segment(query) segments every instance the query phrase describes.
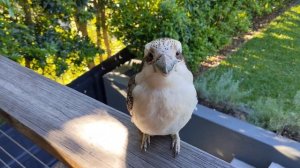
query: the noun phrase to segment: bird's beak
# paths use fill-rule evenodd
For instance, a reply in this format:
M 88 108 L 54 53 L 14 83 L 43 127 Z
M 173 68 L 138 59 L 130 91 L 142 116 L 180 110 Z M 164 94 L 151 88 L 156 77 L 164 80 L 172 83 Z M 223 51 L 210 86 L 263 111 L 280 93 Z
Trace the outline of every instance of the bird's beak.
M 154 65 L 165 75 L 168 75 L 173 69 L 175 65 L 178 61 L 176 60 L 169 59 L 171 58 L 166 55 L 162 55 L 155 63 Z

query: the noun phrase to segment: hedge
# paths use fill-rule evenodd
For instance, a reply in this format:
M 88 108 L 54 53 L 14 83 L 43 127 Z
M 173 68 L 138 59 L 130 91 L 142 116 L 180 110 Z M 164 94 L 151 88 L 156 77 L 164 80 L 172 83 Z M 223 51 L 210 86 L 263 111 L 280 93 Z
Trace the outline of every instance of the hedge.
M 241 33 L 249 30 L 252 26 L 253 18 L 259 17 L 270 13 L 286 5 L 289 0 L 234 0 L 228 1 L 206 0 L 121 0 L 117 3 L 113 3 L 109 5 L 111 12 L 111 19 L 109 23 L 112 28 L 111 31 L 115 36 L 123 41 L 138 57 L 142 58 L 143 54 L 144 45 L 148 42 L 160 37 L 168 37 L 176 39 L 182 42 L 184 54 L 189 67 L 195 72 L 198 68 L 200 62 L 208 56 L 214 55 L 218 50 L 231 42 L 232 37 L 236 36 Z

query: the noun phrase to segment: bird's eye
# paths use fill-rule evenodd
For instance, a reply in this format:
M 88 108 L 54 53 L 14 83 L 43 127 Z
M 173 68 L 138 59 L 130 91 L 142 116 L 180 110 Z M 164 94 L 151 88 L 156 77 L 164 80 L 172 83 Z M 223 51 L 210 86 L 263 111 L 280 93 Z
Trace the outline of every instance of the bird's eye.
M 154 57 L 152 53 L 150 53 L 145 57 L 145 61 L 148 63 L 150 63 L 153 59 Z
M 183 58 L 183 55 L 179 52 L 176 52 L 176 58 L 180 60 L 184 59 Z

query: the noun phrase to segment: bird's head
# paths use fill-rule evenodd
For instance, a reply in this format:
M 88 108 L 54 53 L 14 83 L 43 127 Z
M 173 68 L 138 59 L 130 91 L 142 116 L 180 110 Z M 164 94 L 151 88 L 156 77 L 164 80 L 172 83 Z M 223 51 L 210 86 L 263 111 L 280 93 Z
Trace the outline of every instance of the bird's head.
M 182 61 L 183 61 L 182 48 L 181 43 L 177 40 L 172 39 L 168 38 L 163 38 L 152 41 L 145 45 L 144 56 L 144 61 L 147 66 L 151 65 L 155 68 L 153 69 L 158 69 L 164 76 L 168 75 L 173 69 L 176 64 Z

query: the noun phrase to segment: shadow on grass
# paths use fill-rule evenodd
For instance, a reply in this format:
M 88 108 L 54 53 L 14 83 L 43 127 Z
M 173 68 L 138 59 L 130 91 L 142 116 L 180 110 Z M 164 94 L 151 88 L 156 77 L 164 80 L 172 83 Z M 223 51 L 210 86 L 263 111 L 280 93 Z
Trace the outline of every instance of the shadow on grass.
M 292 99 L 296 92 L 296 91 L 300 90 L 300 47 L 300 13 L 290 10 L 282 16 L 271 23 L 269 27 L 265 31 L 258 35 L 243 46 L 238 51 L 223 62 L 214 70 L 221 74 L 229 69 L 233 69 L 235 79 L 241 80 L 241 88 L 244 90 L 253 90 L 253 95 L 249 97 L 249 100 L 255 100 L 259 97 L 283 98 L 288 103 L 290 103 L 289 99 Z
M 263 100 L 271 98 L 283 105 L 282 111 L 275 106 L 274 106 L 269 109 L 264 108 L 265 111 L 269 110 L 273 111 L 280 116 L 290 116 L 288 117 L 280 118 L 280 121 L 288 125 L 294 125 L 298 128 L 300 127 L 299 118 L 296 117 L 300 115 L 300 111 L 296 109 L 298 105 L 294 103 L 294 97 L 300 89 L 300 24 L 300 5 L 299 5 L 292 8 L 281 16 L 271 22 L 269 26 L 262 32 L 258 34 L 251 40 L 245 44 L 235 53 L 230 56 L 217 67 L 207 72 L 205 75 L 209 75 L 211 73 L 216 73 L 218 77 L 231 70 L 233 71 L 233 79 L 240 81 L 240 91 L 247 91 L 251 90 L 251 94 L 238 102 L 249 105 L 257 104 L 258 100 L 263 99 Z M 277 120 L 276 116 L 268 115 L 271 117 L 266 119 L 271 123 L 271 120 Z M 261 119 L 265 117 L 262 113 Z M 275 130 L 279 132 L 283 130 Z M 259 110 L 264 112 L 263 109 Z

